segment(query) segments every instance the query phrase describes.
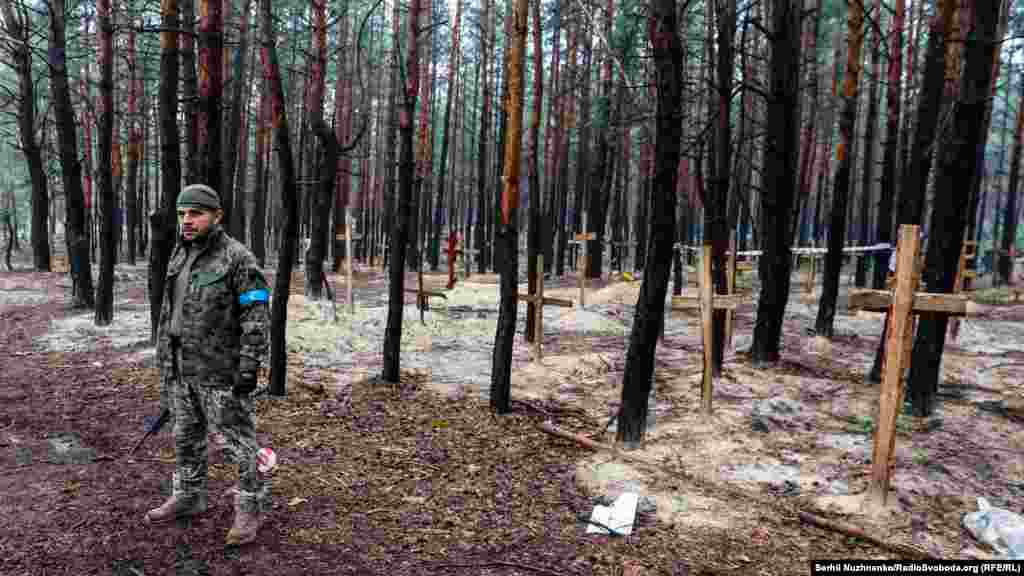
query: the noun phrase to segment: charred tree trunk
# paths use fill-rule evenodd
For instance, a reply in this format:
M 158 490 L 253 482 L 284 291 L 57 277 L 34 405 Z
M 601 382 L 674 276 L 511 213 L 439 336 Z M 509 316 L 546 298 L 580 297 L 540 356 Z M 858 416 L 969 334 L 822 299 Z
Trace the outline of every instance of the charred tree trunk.
M 113 100 L 113 25 L 110 0 L 99 0 L 97 6 L 98 24 L 100 36 L 99 64 L 100 70 L 100 89 L 101 105 L 99 113 L 98 134 L 99 189 L 101 201 L 101 253 L 100 274 L 95 312 L 95 324 L 99 326 L 107 326 L 112 322 L 114 267 L 116 256 L 115 226 L 114 215 L 116 208 L 115 192 L 113 178 L 112 153 L 114 117 Z
M 865 246 L 868 242 L 870 216 L 873 196 L 876 153 L 875 131 L 878 123 L 879 103 L 879 79 L 881 72 L 880 58 L 881 14 L 881 0 L 876 0 L 874 15 L 875 22 L 872 28 L 871 66 L 872 72 L 868 97 L 868 108 L 865 124 L 864 138 L 865 144 L 862 169 L 861 206 L 859 218 L 859 235 L 858 242 Z M 855 278 L 855 285 L 862 288 L 867 284 L 868 256 L 864 254 L 855 257 L 857 262 Z
M 1000 248 L 1003 252 L 999 254 L 997 275 L 1002 284 L 1009 284 L 1011 280 L 1012 259 L 1009 250 L 1014 247 L 1016 242 L 1018 219 L 1018 194 L 1021 158 L 1024 147 L 1024 106 L 1020 105 L 1024 102 L 1024 74 L 1021 74 L 1021 91 L 1022 97 L 1019 101 L 1017 118 L 1013 142 L 1013 149 L 1010 164 L 1010 170 L 1003 224 L 1001 231 Z
M 772 7 L 773 45 L 771 51 L 770 77 L 764 164 L 765 172 L 764 182 L 775 188 L 765 190 L 761 197 L 762 206 L 760 212 L 764 254 L 758 263 L 761 286 L 751 352 L 753 362 L 774 362 L 779 359 L 784 313 L 788 301 L 792 261 L 791 245 L 794 195 L 798 187 L 799 172 L 797 154 L 799 147 L 797 140 L 799 122 L 800 4 L 792 0 L 774 0 Z
M 733 88 L 734 60 L 734 37 L 736 18 L 736 0 L 726 0 L 717 16 L 718 51 L 716 65 L 717 106 L 711 166 L 710 193 L 704 197 L 705 215 L 705 244 L 712 244 L 713 280 L 717 293 L 724 294 L 727 290 L 725 269 L 729 230 L 733 223 L 728 220 L 728 210 L 731 176 L 732 135 L 730 111 Z M 726 314 L 724 310 L 715 310 L 713 314 L 714 321 L 713 336 L 713 367 L 716 377 L 720 373 L 724 357 L 725 322 Z
M 233 201 L 230 220 L 226 221 L 230 235 L 243 242 L 245 237 L 245 198 L 243 194 L 236 194 L 235 178 L 238 171 L 237 179 L 245 179 L 245 173 L 239 166 L 239 150 L 243 120 L 246 108 L 243 98 L 243 88 L 248 86 L 245 81 L 246 64 L 245 59 L 248 53 L 248 23 L 250 16 L 251 0 L 243 0 L 244 6 L 240 21 L 239 40 L 238 45 L 233 49 L 233 77 L 230 84 L 231 92 L 230 119 L 223 148 L 222 166 L 223 170 L 222 182 L 228 199 Z M 232 69 L 225 65 L 226 70 Z
M 181 49 L 181 71 L 183 87 L 184 117 L 186 123 L 185 132 L 186 155 L 185 160 L 185 185 L 204 181 L 200 171 L 199 151 L 199 92 L 196 65 L 195 39 L 194 35 L 196 26 L 195 11 L 195 0 L 181 0 L 180 5 L 182 34 L 180 35 Z
M 65 16 L 66 12 L 63 0 L 55 0 L 51 4 L 49 14 L 50 36 L 50 52 L 53 56 L 50 63 L 51 88 L 65 196 L 66 218 L 66 239 L 73 286 L 73 307 L 94 307 L 94 297 L 86 220 L 86 210 L 82 188 L 81 166 L 78 154 L 75 120 L 71 101 L 66 62 Z M 46 235 L 45 222 L 41 230 Z
M 933 231 L 943 231 L 929 235 L 924 279 L 930 292 L 951 292 L 956 275 L 968 213 L 971 180 L 981 167 L 975 150 L 985 143 L 984 118 L 993 75 L 993 58 L 1001 40 L 997 32 L 1000 9 L 998 2 L 979 3 L 974 6 L 972 28 L 966 36 L 963 60 L 964 64 L 948 137 L 940 151 L 936 177 L 936 191 L 930 226 Z M 948 316 L 922 312 L 912 359 L 909 391 L 914 416 L 930 416 L 934 409 Z
M 878 213 L 877 234 L 878 243 L 893 243 L 892 224 L 892 210 L 896 192 L 897 157 L 900 137 L 899 128 L 901 114 L 902 40 L 905 12 L 905 0 L 896 0 L 890 31 L 887 94 L 887 121 L 886 140 L 883 156 L 883 164 Z M 887 269 L 886 253 L 882 252 L 874 260 L 873 288 L 880 289 L 884 288 Z
M 266 223 L 267 196 L 269 192 L 268 179 L 268 168 L 270 157 L 272 132 L 271 119 L 271 98 L 269 92 L 269 83 L 263 78 L 259 104 L 259 110 L 257 114 L 256 135 L 255 183 L 252 194 L 255 201 L 252 230 L 253 234 L 252 245 L 254 255 L 261 266 L 265 266 L 266 256 L 266 241 L 265 237 Z
M 32 213 L 31 242 L 33 249 L 33 264 L 36 271 L 51 271 L 51 257 L 47 226 L 49 219 L 49 197 L 41 147 L 36 136 L 36 105 L 35 82 L 32 76 L 32 51 L 28 36 L 30 30 L 20 15 L 16 14 L 9 0 L 3 0 L 0 4 L 4 18 L 4 29 L 12 43 L 9 54 L 12 60 L 11 65 L 18 77 L 18 125 L 20 140 L 20 148 L 26 157 L 32 190 Z M 12 232 L 11 245 L 17 246 L 17 234 Z M 14 229 L 14 217 L 12 212 L 8 224 Z
M 321 299 L 323 284 L 320 280 L 327 252 L 326 237 L 330 217 L 331 195 L 337 170 L 339 150 L 338 140 L 323 120 L 323 107 L 326 67 L 326 0 L 312 0 L 314 27 L 310 60 L 311 75 L 307 89 L 306 113 L 308 118 L 308 133 L 320 140 L 321 146 L 318 151 L 314 141 L 309 143 L 309 180 L 319 180 L 318 185 L 306 187 L 313 193 L 306 195 L 306 201 L 310 208 L 310 225 L 308 234 L 310 245 L 305 257 L 306 282 L 304 288 L 305 297 L 313 302 Z M 332 187 L 324 188 L 324 182 L 329 182 Z
M 525 43 L 527 33 L 529 5 L 528 0 L 516 0 L 511 18 L 513 22 L 513 32 L 506 62 L 506 80 L 508 87 L 508 104 L 507 128 L 504 151 L 503 189 L 500 210 L 500 224 L 496 231 L 496 241 L 502 243 L 496 263 L 500 268 L 501 280 L 501 295 L 493 355 L 490 394 L 490 406 L 498 415 L 510 411 L 511 369 L 517 310 L 518 270 L 518 221 L 520 168 L 523 128 L 524 72 Z
M 854 126 L 856 122 L 858 85 L 860 76 L 860 58 L 863 39 L 863 5 L 857 0 L 849 0 L 848 5 L 848 56 L 844 82 L 843 106 L 840 118 L 840 141 L 837 148 L 836 158 L 838 163 L 833 192 L 829 231 L 828 250 L 826 257 L 823 288 L 814 331 L 819 335 L 828 338 L 832 337 L 845 240 L 847 203 L 850 185 Z
M 617 442 L 637 443 L 643 440 L 646 429 L 649 393 L 654 374 L 654 357 L 658 338 L 662 330 L 675 231 L 675 196 L 678 158 L 680 153 L 682 77 L 682 48 L 677 32 L 676 3 L 670 0 L 652 0 L 648 20 L 648 32 L 654 51 L 654 62 L 657 87 L 657 130 L 654 165 L 656 172 L 653 190 L 653 220 L 651 229 L 649 262 L 642 282 L 627 353 L 618 417 Z
M 943 0 L 942 5 L 931 20 L 929 37 L 925 55 L 924 77 L 922 81 L 917 110 L 917 118 L 908 162 L 907 171 L 900 197 L 898 224 L 920 224 L 922 220 L 932 160 L 932 148 L 936 142 L 935 134 L 943 97 L 946 67 L 945 56 L 952 28 L 951 22 L 956 0 Z M 880 382 L 889 320 L 887 315 L 868 380 L 874 382 Z
M 270 394 L 282 397 L 286 392 L 287 365 L 286 336 L 287 311 L 291 279 L 298 237 L 299 213 L 299 201 L 296 194 L 296 178 L 282 84 L 278 61 L 271 0 L 261 0 L 261 30 L 262 38 L 261 57 L 264 75 L 272 102 L 272 126 L 275 134 L 283 204 L 285 215 L 283 235 L 281 240 L 274 286 L 271 314 Z
M 319 155 L 319 179 L 313 200 L 313 214 L 310 249 L 306 262 L 306 288 L 309 298 L 315 301 L 321 299 L 323 283 L 319 281 L 323 273 L 323 266 L 327 256 L 327 248 L 326 239 L 330 221 L 330 206 L 334 190 L 340 146 L 333 131 L 321 118 L 312 128 L 314 135 L 320 140 L 321 148 Z
M 142 136 L 138 116 L 138 103 L 142 86 L 137 73 L 137 62 L 135 46 L 135 31 L 131 28 L 128 33 L 128 69 L 129 74 L 128 97 L 128 153 L 127 180 L 125 194 L 126 204 L 127 236 L 127 256 L 130 264 L 134 266 L 136 259 L 136 250 L 138 246 L 138 209 L 139 203 L 138 194 L 139 190 L 138 181 L 139 164 L 141 156 Z
M 383 353 L 384 357 L 383 380 L 398 384 L 400 376 L 400 348 L 404 303 L 405 249 L 409 241 L 410 202 L 413 189 L 413 179 L 415 175 L 415 162 L 413 145 L 414 127 L 413 118 L 420 84 L 417 38 L 418 27 L 417 23 L 420 10 L 420 0 L 411 0 L 408 23 L 409 29 L 406 39 L 408 51 L 404 92 L 399 113 L 400 148 L 398 197 L 395 215 L 392 219 L 391 242 L 392 251 L 389 273 L 389 305 Z
M 159 102 L 160 169 L 162 200 L 159 208 L 150 214 L 152 233 L 150 257 L 150 286 L 151 340 L 156 343 L 160 315 L 166 289 L 165 278 L 171 253 L 176 239 L 176 201 L 180 187 L 181 171 L 178 120 L 178 91 L 179 69 L 178 30 L 179 22 L 178 6 L 175 0 L 165 0 L 162 4 L 162 17 Z

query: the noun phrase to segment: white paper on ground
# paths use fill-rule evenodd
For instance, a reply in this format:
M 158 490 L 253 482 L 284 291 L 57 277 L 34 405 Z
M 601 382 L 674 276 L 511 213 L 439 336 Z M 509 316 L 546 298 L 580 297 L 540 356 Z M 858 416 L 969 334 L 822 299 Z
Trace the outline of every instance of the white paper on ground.
M 606 526 L 611 529 L 617 534 L 627 536 L 631 534 L 639 497 L 637 493 L 623 492 L 610 507 L 599 505 L 595 506 L 590 519 L 591 523 L 587 527 L 586 533 L 610 534 L 608 530 L 601 526 Z

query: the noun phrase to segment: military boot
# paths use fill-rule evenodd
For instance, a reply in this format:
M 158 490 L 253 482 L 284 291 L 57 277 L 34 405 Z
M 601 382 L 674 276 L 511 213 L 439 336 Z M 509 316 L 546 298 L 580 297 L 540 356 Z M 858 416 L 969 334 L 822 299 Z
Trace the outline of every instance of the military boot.
M 257 533 L 263 522 L 263 516 L 259 509 L 248 511 L 236 501 L 234 522 L 226 538 L 226 546 L 238 546 L 250 543 L 256 540 Z
M 201 493 L 188 496 L 176 492 L 159 507 L 151 510 L 145 516 L 147 523 L 154 524 L 166 523 L 174 520 L 203 513 L 207 508 L 207 500 L 206 495 Z

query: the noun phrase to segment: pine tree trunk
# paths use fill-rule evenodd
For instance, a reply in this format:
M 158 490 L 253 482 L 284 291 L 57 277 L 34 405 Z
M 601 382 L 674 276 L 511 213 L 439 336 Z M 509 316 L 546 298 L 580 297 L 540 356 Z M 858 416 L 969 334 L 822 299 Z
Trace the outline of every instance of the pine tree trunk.
M 287 313 L 291 279 L 298 238 L 299 214 L 299 199 L 295 196 L 296 177 L 284 96 L 278 60 L 271 0 L 261 0 L 261 58 L 264 76 L 271 99 L 271 122 L 275 135 L 282 195 L 281 199 L 285 213 L 285 218 L 276 272 L 271 310 L 270 394 L 282 397 L 286 392 L 287 366 L 286 335 Z
M 266 238 L 265 240 L 267 199 L 269 192 L 267 184 L 267 170 L 269 162 L 272 132 L 271 121 L 271 98 L 269 94 L 269 83 L 262 78 L 262 88 L 260 92 L 259 105 L 256 120 L 256 127 L 255 140 L 256 154 L 254 172 L 255 179 L 252 195 L 255 201 L 252 229 L 253 233 L 252 248 L 255 256 L 261 267 L 265 265 L 266 257 Z
M 66 62 L 65 11 L 63 0 L 55 0 L 51 4 L 49 13 L 50 37 L 50 53 L 60 57 L 50 59 L 51 94 L 58 137 L 62 179 L 65 193 L 66 223 L 66 239 L 73 286 L 73 306 L 91 308 L 95 306 L 86 221 L 86 208 L 82 189 L 81 166 L 78 154 L 74 113 L 71 101 Z M 44 224 L 41 231 L 47 230 Z
M 307 89 L 306 111 L 308 121 L 307 132 L 322 143 L 319 149 L 311 138 L 308 146 L 311 152 L 309 160 L 309 185 L 304 189 L 311 192 L 305 196 L 310 210 L 309 249 L 305 256 L 305 272 L 306 280 L 304 288 L 305 297 L 311 301 L 321 300 L 323 282 L 320 281 L 327 250 L 326 242 L 334 180 L 337 174 L 338 140 L 323 121 L 323 114 L 326 68 L 326 0 L 312 0 L 313 28 L 310 62 L 311 75 Z M 334 162 L 328 167 L 318 165 L 324 157 Z M 327 188 L 322 187 L 328 182 L 332 185 Z M 312 181 L 318 181 L 317 185 L 312 185 Z
M 952 123 L 938 157 L 934 206 L 931 217 L 930 230 L 943 232 L 931 234 L 928 239 L 924 280 L 930 292 L 951 292 L 954 285 L 970 202 L 970 181 L 981 168 L 975 150 L 986 143 L 987 133 L 984 129 L 984 118 L 993 76 L 993 58 L 1001 39 L 998 33 L 1000 4 L 978 2 L 972 9 L 974 17 L 964 48 L 962 74 L 953 108 Z M 910 395 L 913 413 L 917 416 L 930 416 L 934 410 L 948 317 L 931 313 L 922 313 L 911 362 Z
M 113 26 L 110 0 L 99 0 L 97 10 L 100 45 L 98 62 L 100 70 L 100 103 L 98 130 L 99 136 L 98 148 L 100 207 L 102 212 L 100 240 L 101 248 L 100 277 L 96 296 L 95 325 L 104 326 L 111 324 L 113 309 L 113 276 L 116 252 L 114 220 L 115 204 L 115 192 L 113 178 L 112 151 L 114 110 L 113 105 Z
M 528 0 L 516 0 L 511 17 L 514 32 L 510 40 L 505 75 L 508 88 L 508 98 L 507 131 L 504 150 L 503 183 L 500 211 L 501 217 L 496 232 L 496 241 L 501 243 L 500 258 L 495 261 L 501 276 L 501 295 L 493 355 L 490 394 L 490 407 L 500 415 L 510 411 L 511 367 L 517 312 L 518 270 L 518 223 L 520 168 L 523 128 L 524 72 L 525 44 L 527 32 L 529 5 Z
M 245 180 L 244 169 L 239 167 L 239 151 L 243 121 L 243 116 L 246 112 L 245 100 L 243 102 L 243 88 L 247 85 L 245 81 L 246 59 L 248 52 L 248 25 L 252 0 L 243 0 L 244 6 L 240 21 L 239 38 L 238 44 L 233 50 L 233 77 L 230 82 L 231 95 L 230 120 L 224 141 L 222 162 L 223 170 L 222 182 L 228 198 L 233 200 L 231 220 L 226 222 L 230 234 L 235 238 L 244 242 L 245 234 L 245 195 L 235 193 L 238 189 L 235 184 L 235 178 Z M 229 69 L 226 61 L 224 68 Z M 226 2 L 225 6 L 230 6 L 230 2 Z
M 222 5 L 220 0 L 200 0 L 200 12 L 203 16 L 200 21 L 199 42 L 199 67 L 202 72 L 199 79 L 198 140 L 198 175 L 201 182 L 206 184 L 218 192 L 224 212 L 223 222 L 231 222 L 233 206 L 232 190 L 222 189 L 222 112 L 221 108 L 223 84 L 223 34 Z
M 384 359 L 383 380 L 398 384 L 400 376 L 400 346 L 404 305 L 405 249 L 409 242 L 410 203 L 416 166 L 413 147 L 414 125 L 413 120 L 420 81 L 419 57 L 417 44 L 418 18 L 410 17 L 408 25 L 409 29 L 406 41 L 408 53 L 407 57 L 405 87 L 399 111 L 400 155 L 398 168 L 399 176 L 398 198 L 391 233 L 392 256 L 389 273 L 389 305 L 383 353 Z M 420 15 L 420 0 L 410 0 L 409 15 Z
M 180 8 L 182 33 L 180 37 L 181 47 L 181 68 L 184 109 L 186 154 L 185 159 L 185 185 L 201 182 L 203 178 L 200 171 L 199 128 L 199 92 L 196 65 L 195 36 L 196 25 L 195 10 L 195 0 L 180 0 Z
M 833 193 L 829 232 L 828 251 L 826 257 L 823 288 L 817 316 L 815 330 L 818 335 L 831 338 L 833 334 L 833 325 L 836 309 L 846 230 L 846 217 L 848 194 L 850 186 L 854 126 L 856 122 L 857 106 L 857 90 L 860 74 L 860 58 L 863 39 L 863 6 L 856 0 L 849 0 L 848 5 L 848 56 L 844 82 L 843 107 L 840 118 L 840 141 L 837 149 L 836 158 L 838 163 Z
M 162 198 L 159 209 L 151 213 L 152 235 L 150 257 L 150 290 L 151 340 L 156 343 L 160 314 L 166 288 L 165 278 L 171 253 L 176 239 L 176 211 L 175 206 L 180 186 L 181 166 L 178 121 L 178 96 L 179 62 L 178 36 L 179 16 L 176 0 L 165 0 L 162 5 L 159 105 L 160 161 L 160 171 Z
M 654 63 L 657 86 L 657 132 L 654 164 L 656 172 L 653 194 L 653 217 L 650 248 L 650 260 L 644 275 L 630 337 L 623 380 L 616 436 L 617 441 L 635 444 L 643 440 L 646 429 L 649 393 L 654 374 L 654 355 L 664 320 L 664 311 L 675 232 L 675 196 L 678 160 L 680 153 L 681 124 L 679 120 L 682 90 L 682 48 L 677 32 L 676 3 L 670 0 L 651 0 L 648 29 L 654 52 Z
M 1010 164 L 1010 172 L 1003 218 L 1002 234 L 999 240 L 1000 249 L 1005 252 L 999 253 L 997 275 L 1002 284 L 1009 284 L 1012 280 L 1011 276 L 1012 260 L 1009 251 L 1016 243 L 1018 220 L 1018 196 L 1021 156 L 1024 149 L 1024 107 L 1019 104 L 1014 134 L 1012 154 Z M 1024 74 L 1021 74 L 1021 91 L 1022 97 L 1018 102 L 1024 102 Z M 1009 85 L 1005 90 L 1009 91 Z
M 528 185 L 529 217 L 527 247 L 528 269 L 528 293 L 534 296 L 537 292 L 537 276 L 543 274 L 544 270 L 538 270 L 537 257 L 541 252 L 542 227 L 541 208 L 542 198 L 539 169 L 540 126 L 543 103 L 543 55 L 541 33 L 541 12 L 540 0 L 533 0 L 534 25 L 533 30 L 533 99 L 534 97 L 529 127 Z M 529 302 L 527 308 L 525 338 L 527 342 L 534 342 L 535 334 L 535 303 Z
M 710 184 L 714 191 L 705 197 L 705 244 L 712 244 L 713 282 L 719 295 L 727 292 L 725 268 L 729 231 L 733 223 L 728 220 L 728 211 L 731 177 L 732 135 L 730 110 L 733 87 L 734 61 L 734 35 L 736 19 L 736 0 L 726 0 L 717 17 L 718 49 L 716 67 L 717 104 L 715 125 Z M 715 376 L 720 374 L 724 357 L 725 319 L 726 315 L 724 310 L 714 310 L 713 365 Z
M 478 274 L 484 274 L 486 270 L 486 264 L 484 240 L 485 236 L 485 227 L 488 216 L 485 210 L 487 203 L 488 180 L 487 159 L 487 148 L 490 138 L 489 134 L 491 111 L 491 100 L 489 68 L 494 48 L 491 42 L 492 35 L 485 31 L 494 26 L 490 14 L 490 0 L 483 0 L 482 17 L 484 24 L 485 30 L 481 37 L 482 49 L 482 59 L 481 72 L 483 84 L 482 93 L 483 100 L 480 121 L 480 133 L 478 142 L 477 181 L 478 200 L 474 220 L 474 231 L 475 237 L 473 243 L 474 248 L 479 251 L 477 255 Z
M 128 33 L 128 67 L 129 71 L 128 98 L 128 154 L 127 179 L 125 195 L 128 236 L 127 255 L 130 265 L 135 265 L 138 233 L 138 177 L 142 135 L 138 125 L 138 103 L 141 85 L 137 78 L 137 62 L 135 46 L 135 31 L 131 28 Z
M 591 105 L 591 67 L 592 55 L 590 33 L 579 23 L 583 38 L 582 42 L 583 56 L 582 71 L 577 77 L 582 83 L 580 90 L 581 95 L 579 105 L 580 125 L 577 146 L 577 174 L 575 183 L 574 198 L 573 221 L 571 230 L 582 232 L 582 214 L 584 207 L 585 191 L 590 190 L 589 175 L 589 170 L 591 138 L 591 119 L 590 115 Z M 574 251 L 570 260 L 579 274 L 586 274 L 586 263 L 580 264 L 577 258 L 582 258 L 582 252 Z M 587 232 L 593 231 L 594 224 L 589 221 Z
M 440 263 L 441 223 L 445 213 L 444 194 L 449 163 L 455 163 L 449 157 L 449 140 L 451 136 L 451 114 L 454 101 L 457 95 L 457 87 L 459 51 L 459 36 L 462 4 L 458 2 L 453 29 L 453 37 L 452 48 L 449 60 L 448 85 L 443 123 L 443 128 L 440 169 L 436 190 L 432 222 L 432 229 L 433 233 L 430 254 L 430 261 L 432 269 L 436 271 Z M 454 230 L 454 219 L 449 218 L 449 230 Z
M 798 188 L 799 169 L 796 150 L 800 149 L 797 137 L 800 118 L 799 112 L 800 44 L 800 4 L 793 0 L 774 0 L 771 12 L 772 16 L 773 43 L 771 51 L 770 78 L 764 165 L 765 173 L 764 181 L 773 187 L 761 195 L 761 225 L 764 255 L 759 259 L 759 272 L 761 283 L 751 354 L 753 362 L 776 362 L 779 358 L 784 314 L 789 295 L 792 260 L 791 245 L 794 193 Z
M 869 227 L 875 177 L 876 149 L 875 133 L 878 124 L 879 104 L 879 79 L 881 74 L 880 53 L 881 29 L 880 18 L 882 5 L 880 0 L 876 0 L 874 15 L 876 21 L 872 28 L 872 40 L 871 59 L 872 75 L 869 89 L 867 114 L 864 135 L 865 146 L 862 167 L 862 187 L 858 242 L 862 245 L 868 244 Z M 856 256 L 857 264 L 854 284 L 859 287 L 863 287 L 867 284 L 868 258 L 866 254 Z
M 896 0 L 895 8 L 890 27 L 890 36 L 887 93 L 887 121 L 886 140 L 883 156 L 883 164 L 878 213 L 877 238 L 880 243 L 893 243 L 892 212 L 896 191 L 897 158 L 900 134 L 899 129 L 902 99 L 900 92 L 902 76 L 902 39 L 905 15 L 905 0 Z M 887 254 L 881 251 L 874 260 L 873 289 L 884 289 L 887 268 Z
M 35 81 L 32 76 L 32 51 L 28 39 L 29 29 L 15 13 L 9 0 L 3 0 L 0 5 L 4 18 L 4 29 L 12 44 L 9 50 L 13 68 L 18 77 L 18 125 L 20 140 L 20 147 L 26 158 L 32 191 L 31 236 L 34 268 L 39 271 L 51 271 L 50 247 L 47 229 L 50 202 L 41 147 L 35 135 L 36 113 Z M 12 231 L 11 246 L 17 246 L 17 233 Z M 9 224 L 13 231 L 16 219 L 12 213 Z

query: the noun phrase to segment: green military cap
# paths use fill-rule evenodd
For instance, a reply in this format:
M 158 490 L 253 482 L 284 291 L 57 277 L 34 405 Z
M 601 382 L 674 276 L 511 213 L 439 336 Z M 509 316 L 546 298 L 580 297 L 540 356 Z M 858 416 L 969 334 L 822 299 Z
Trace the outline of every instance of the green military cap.
M 192 184 L 185 187 L 180 193 L 177 200 L 177 208 L 202 208 L 212 210 L 217 210 L 221 209 L 220 199 L 218 193 L 210 187 L 204 184 Z

